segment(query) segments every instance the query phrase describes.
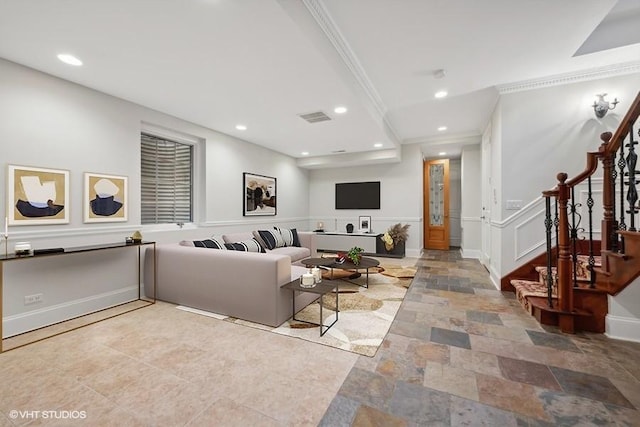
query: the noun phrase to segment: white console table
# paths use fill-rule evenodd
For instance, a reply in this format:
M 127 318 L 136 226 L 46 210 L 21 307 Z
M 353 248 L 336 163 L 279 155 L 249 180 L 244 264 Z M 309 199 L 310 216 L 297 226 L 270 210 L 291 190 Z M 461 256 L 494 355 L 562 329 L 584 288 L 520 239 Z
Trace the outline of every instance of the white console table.
M 322 252 L 328 252 L 347 251 L 353 247 L 357 246 L 363 249 L 365 254 L 372 255 L 376 255 L 376 238 L 378 238 L 379 234 L 369 233 L 356 233 L 334 232 L 317 232 L 315 238 L 317 251 Z

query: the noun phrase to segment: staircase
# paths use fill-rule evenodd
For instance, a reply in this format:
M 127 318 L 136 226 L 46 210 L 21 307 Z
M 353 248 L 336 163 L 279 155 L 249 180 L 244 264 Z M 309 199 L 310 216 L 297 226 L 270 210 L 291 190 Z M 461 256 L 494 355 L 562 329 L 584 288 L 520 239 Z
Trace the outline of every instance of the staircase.
M 520 304 L 542 324 L 559 326 L 561 332 L 572 333 L 582 330 L 601 333 L 605 331 L 605 318 L 608 311 L 608 295 L 616 295 L 640 275 L 640 233 L 636 228 L 639 213 L 637 185 L 640 181 L 636 150 L 640 131 L 634 135 L 634 126 L 640 114 L 640 92 L 614 134 L 607 132 L 601 135 L 602 143 L 598 151 L 587 153 L 586 169 L 570 180 L 566 173 L 558 173 L 556 187 L 542 193 L 545 203 L 546 252 L 502 278 L 501 289 L 514 291 Z M 581 204 L 576 202 L 575 187 L 586 182 L 588 187 L 586 219 L 580 213 Z M 602 173 L 602 191 L 597 201 L 592 190 L 592 177 L 597 171 Z M 594 228 L 594 217 L 600 219 L 600 229 Z M 594 206 L 601 206 L 602 212 L 595 212 Z

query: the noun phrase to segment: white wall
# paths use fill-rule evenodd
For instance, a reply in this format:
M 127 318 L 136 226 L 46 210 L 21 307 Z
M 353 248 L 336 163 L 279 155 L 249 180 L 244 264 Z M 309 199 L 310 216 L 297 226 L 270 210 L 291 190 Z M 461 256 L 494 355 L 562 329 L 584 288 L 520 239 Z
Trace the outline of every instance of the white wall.
M 480 254 L 482 241 L 480 216 L 482 215 L 482 192 L 481 165 L 482 153 L 480 144 L 479 145 L 467 146 L 462 149 L 461 164 L 461 198 L 464 202 L 461 205 L 461 249 L 464 258 L 480 258 Z
M 609 312 L 606 318 L 606 333 L 609 337 L 640 342 L 640 278 L 634 281 L 615 297 L 609 296 Z
M 499 167 L 503 172 L 501 194 L 500 215 L 497 219 L 501 220 L 514 213 L 506 210 L 505 200 L 523 200 L 525 204 L 540 196 L 541 190 L 553 188 L 557 183 L 556 175 L 560 172 L 566 172 L 571 178 L 585 169 L 586 151 L 597 151 L 601 141 L 599 137 L 602 132 L 615 130 L 638 92 L 640 85 L 640 73 L 612 78 L 583 82 L 501 95 L 502 129 L 502 160 Z M 620 103 L 602 119 L 597 119 L 591 106 L 595 93 L 609 93 L 608 100 L 618 96 Z
M 324 222 L 326 231 L 345 231 L 346 224 L 351 223 L 357 228 L 358 217 L 362 215 L 371 216 L 371 225 L 374 233 L 384 233 L 388 227 L 396 223 L 410 224 L 409 238 L 406 244 L 407 256 L 418 256 L 422 247 L 422 209 L 423 197 L 422 168 L 423 162 L 420 147 L 416 144 L 402 146 L 402 161 L 398 163 L 344 168 L 311 170 L 310 175 L 309 195 L 310 217 L 310 227 L 314 228 L 318 221 Z M 339 182 L 355 182 L 358 181 L 381 181 L 381 210 L 335 210 L 335 184 Z
M 9 250 L 18 241 L 30 241 L 34 248 L 61 247 L 124 241 L 134 230 L 141 229 L 145 238 L 165 242 L 178 241 L 184 238 L 200 238 L 227 231 L 244 230 L 276 224 L 304 229 L 308 226 L 309 211 L 308 172 L 297 167 L 294 159 L 229 136 L 16 64 L 0 59 L 0 135 L 2 139 L 2 167 L 12 164 L 69 170 L 70 174 L 69 224 L 38 226 L 10 226 Z M 199 141 L 195 193 L 197 208 L 195 222 L 181 230 L 176 224 L 160 227 L 140 227 L 140 132 L 143 126 L 180 134 Z M 129 180 L 129 220 L 125 223 L 83 224 L 83 172 L 91 172 L 127 176 Z M 24 293 L 22 275 L 16 266 L 6 270 L 4 279 L 6 288 L 3 310 L 15 316 L 46 309 L 63 300 L 71 302 L 87 297 L 81 287 L 87 280 L 85 272 L 78 270 L 74 287 L 31 286 L 27 292 L 45 294 L 44 303 L 26 307 L 22 304 Z M 243 218 L 242 213 L 242 172 L 248 172 L 277 177 L 278 216 Z M 110 275 L 110 284 L 92 290 L 94 294 L 114 291 L 113 283 L 125 290 L 134 284 L 127 269 L 109 267 L 94 273 Z M 6 213 L 6 173 L 0 173 L 0 212 Z M 71 278 L 56 271 L 66 282 Z

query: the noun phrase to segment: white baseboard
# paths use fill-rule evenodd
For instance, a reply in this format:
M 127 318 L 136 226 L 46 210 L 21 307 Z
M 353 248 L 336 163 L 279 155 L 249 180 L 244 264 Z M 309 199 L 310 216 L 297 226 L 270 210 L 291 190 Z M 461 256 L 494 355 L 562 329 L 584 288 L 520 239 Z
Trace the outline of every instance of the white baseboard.
M 3 318 L 3 338 L 7 338 L 19 334 L 60 322 L 107 308 L 135 300 L 138 298 L 138 289 L 135 285 L 106 293 L 30 311 L 25 313 L 9 316 Z
M 481 257 L 481 251 L 479 250 L 470 250 L 472 249 L 465 250 L 463 247 L 461 250 L 461 254 L 463 258 L 480 259 Z
M 501 290 L 501 277 L 499 274 L 491 264 L 489 267 L 489 277 L 492 283 L 497 290 Z
M 640 342 L 640 319 L 614 316 L 608 314 L 605 319 L 606 323 L 606 330 L 605 335 L 610 338 L 628 341 Z
M 417 249 L 406 249 L 406 251 L 405 256 L 413 258 L 417 258 L 421 257 L 422 251 L 423 250 Z

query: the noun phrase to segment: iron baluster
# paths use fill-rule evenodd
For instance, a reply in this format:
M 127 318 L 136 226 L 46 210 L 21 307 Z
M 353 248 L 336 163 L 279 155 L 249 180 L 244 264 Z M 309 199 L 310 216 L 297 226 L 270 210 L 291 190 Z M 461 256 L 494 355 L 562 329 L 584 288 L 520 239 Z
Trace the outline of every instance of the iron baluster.
M 581 221 L 580 215 L 577 213 L 577 209 L 581 205 L 575 203 L 575 191 L 573 186 L 571 189 L 571 202 L 569 207 L 571 215 L 571 226 L 570 230 L 571 248 L 572 269 L 573 287 L 577 286 L 577 244 L 579 228 L 579 225 Z M 576 216 L 578 218 L 576 224 Z
M 588 197 L 587 197 L 589 237 L 589 256 L 588 260 L 590 275 L 590 288 L 595 288 L 595 272 L 594 268 L 595 264 L 594 252 L 593 243 L 593 211 L 594 201 L 592 193 L 592 184 L 591 175 L 588 178 Z
M 629 205 L 629 210 L 626 212 L 630 214 L 630 222 L 629 231 L 637 231 L 635 227 L 635 216 L 638 212 L 638 208 L 636 204 L 638 200 L 638 195 L 636 185 L 639 181 L 636 181 L 636 173 L 640 174 L 640 172 L 636 171 L 637 159 L 637 155 L 635 151 L 635 146 L 639 143 L 634 140 L 633 129 L 632 125 L 630 125 L 629 140 L 627 147 L 629 147 L 629 151 L 626 160 L 628 173 L 627 174 L 628 178 L 627 183 L 628 187 L 626 199 Z
M 552 245 L 551 241 L 552 237 L 552 227 L 553 223 L 551 217 L 551 199 L 548 195 L 545 200 L 545 221 L 546 235 L 547 257 L 547 276 L 546 274 L 547 290 L 548 306 L 552 308 L 553 307 L 552 292 L 553 283 L 552 262 Z
M 618 224 L 618 229 L 623 231 L 627 230 L 626 229 L 624 202 L 624 197 L 625 175 L 626 175 L 625 170 L 626 162 L 624 158 L 624 144 L 620 144 L 619 156 L 617 164 L 620 171 L 619 175 L 620 177 L 620 189 L 621 187 L 619 203 L 620 209 L 620 220 Z M 624 236 L 621 235 L 619 240 L 620 244 L 619 251 L 620 253 L 624 253 Z
M 554 205 L 555 207 L 555 216 L 553 220 L 553 224 L 555 228 L 556 244 L 557 245 L 558 245 L 559 239 L 559 218 L 558 207 L 557 198 Z M 556 251 L 556 257 L 560 256 L 559 255 L 559 251 Z
M 612 154 L 611 181 L 612 207 L 612 218 L 615 220 L 616 214 L 616 205 L 615 201 L 616 187 L 616 182 L 618 173 L 615 168 L 615 153 Z M 618 238 L 618 224 L 616 220 L 613 224 L 613 229 L 610 237 L 611 243 L 611 247 L 613 251 L 617 252 L 619 251 Z M 620 191 L 623 191 L 622 187 Z

